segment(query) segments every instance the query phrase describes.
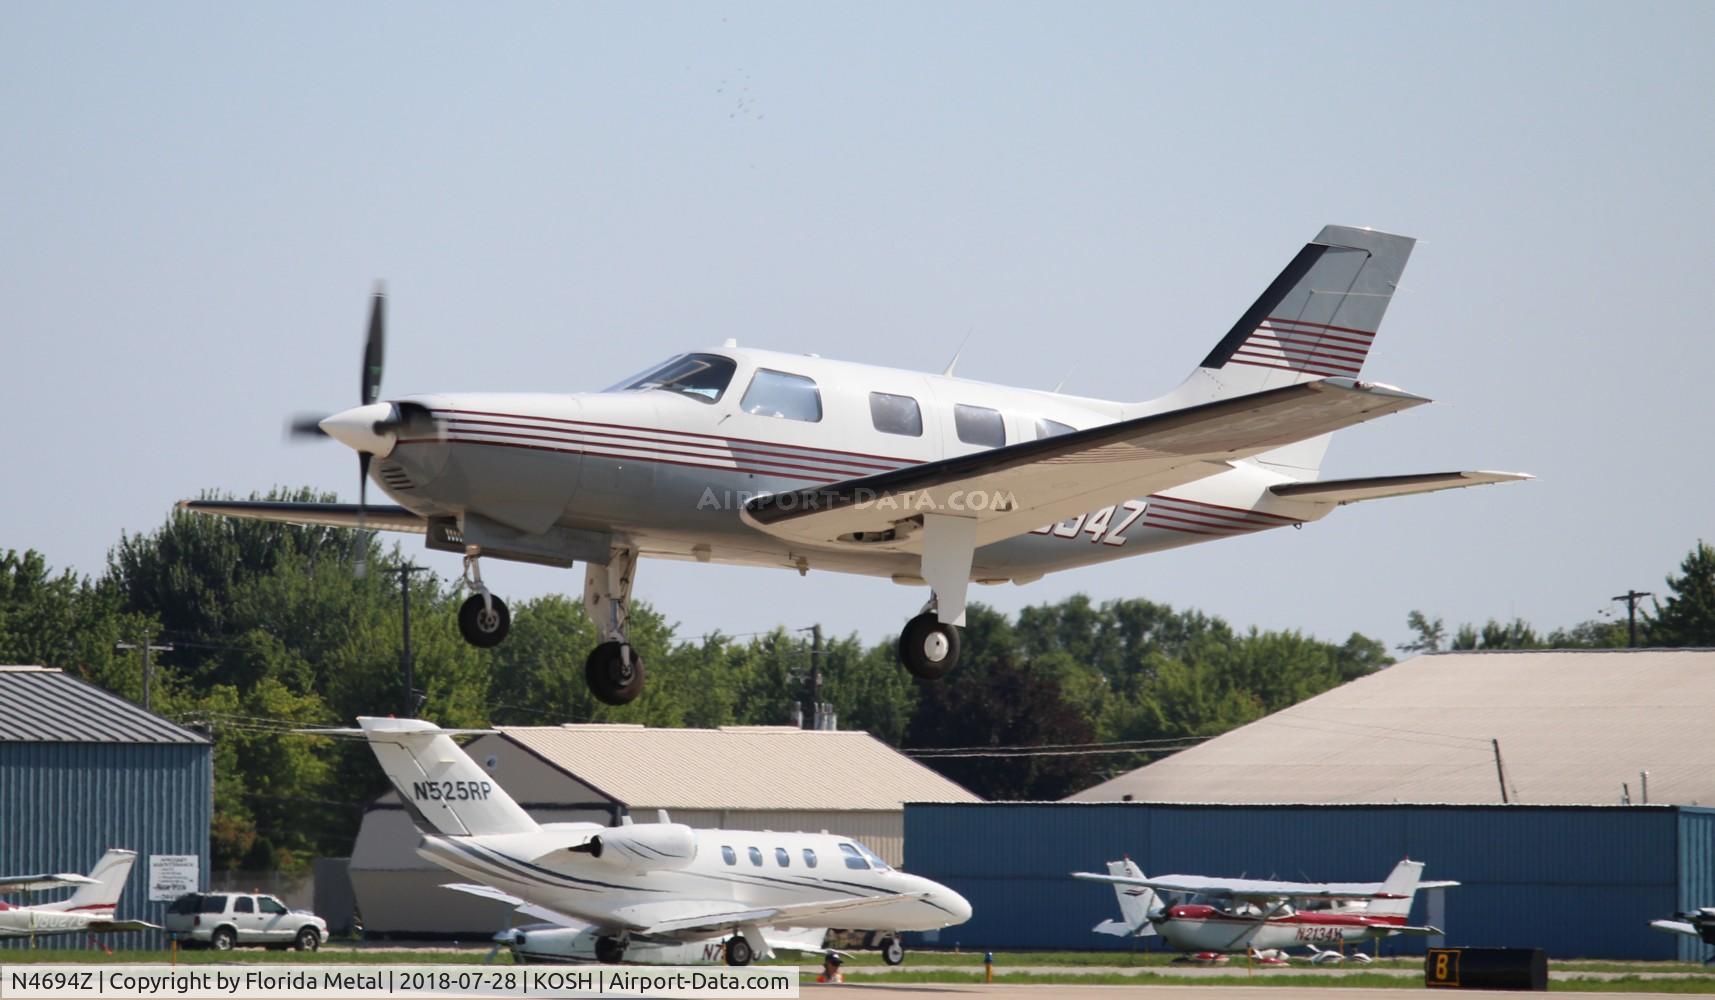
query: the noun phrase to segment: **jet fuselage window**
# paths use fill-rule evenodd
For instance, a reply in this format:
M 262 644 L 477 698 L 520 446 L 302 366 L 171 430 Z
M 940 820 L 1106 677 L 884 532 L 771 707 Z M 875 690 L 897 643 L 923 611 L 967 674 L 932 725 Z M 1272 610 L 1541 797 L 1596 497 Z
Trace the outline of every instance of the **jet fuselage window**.
M 871 391 L 869 399 L 873 427 L 880 432 L 905 436 L 920 437 L 924 431 L 920 407 L 916 399 L 912 397 Z
M 736 362 L 722 356 L 707 354 L 686 354 L 675 358 L 605 391 L 636 391 L 657 389 L 677 393 L 702 402 L 711 404 L 719 400 L 730 383 L 736 370 Z
M 818 423 L 822 417 L 822 405 L 818 388 L 814 380 L 804 376 L 767 369 L 758 369 L 741 401 L 741 407 L 745 413 Z
M 839 848 L 843 856 L 846 867 L 859 870 L 867 870 L 870 866 L 854 845 L 847 843 L 840 843 Z
M 236 898 L 233 909 L 234 913 L 250 913 L 254 912 L 254 904 L 252 899 L 247 896 L 241 896 Z
M 763 865 L 763 856 L 761 850 L 755 846 L 748 848 L 748 855 L 752 865 L 759 866 Z
M 1064 423 L 1040 417 L 1036 422 L 1036 440 L 1044 439 L 1074 432 L 1075 428 Z
M 776 861 L 780 867 L 789 867 L 790 863 L 790 856 L 788 850 L 782 847 L 777 847 L 775 850 Z
M 988 447 L 1000 447 L 1006 444 L 1004 421 L 1000 412 L 990 408 L 956 403 L 954 410 L 956 435 L 964 443 Z
M 731 846 L 722 846 L 721 851 L 724 862 L 728 865 L 736 865 L 736 853 Z
M 813 849 L 805 848 L 802 852 L 803 858 L 806 866 L 810 868 L 817 868 L 818 861 L 816 853 Z

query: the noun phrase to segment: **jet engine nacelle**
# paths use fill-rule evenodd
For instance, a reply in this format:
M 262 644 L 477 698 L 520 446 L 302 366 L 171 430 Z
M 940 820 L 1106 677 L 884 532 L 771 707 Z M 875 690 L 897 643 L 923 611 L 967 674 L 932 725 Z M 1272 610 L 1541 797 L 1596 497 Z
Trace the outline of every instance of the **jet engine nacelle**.
M 655 823 L 614 827 L 593 836 L 584 844 L 570 850 L 579 853 L 585 853 L 605 864 L 631 871 L 670 870 L 686 868 L 696 857 L 697 841 L 696 834 L 690 827 L 675 823 Z

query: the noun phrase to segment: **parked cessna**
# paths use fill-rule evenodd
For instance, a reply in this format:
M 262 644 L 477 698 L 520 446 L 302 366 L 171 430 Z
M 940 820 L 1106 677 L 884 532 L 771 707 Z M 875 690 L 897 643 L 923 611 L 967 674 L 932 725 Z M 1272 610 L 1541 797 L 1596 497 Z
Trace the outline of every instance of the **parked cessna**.
M 602 639 L 586 660 L 586 678 L 596 698 L 626 704 L 641 692 L 645 666 L 628 643 L 627 610 L 639 561 L 647 557 L 865 574 L 930 588 L 929 600 L 900 634 L 899 659 L 918 678 L 937 679 L 957 665 L 968 584 L 1029 583 L 1052 571 L 1313 521 L 1346 503 L 1529 478 L 1512 472 L 1444 472 L 1319 481 L 1330 432 L 1430 401 L 1358 376 L 1415 241 L 1369 230 L 1330 226 L 1304 247 L 1178 388 L 1152 401 L 1118 402 L 988 384 L 931 374 L 725 345 L 675 357 L 600 392 L 571 394 L 448 393 L 381 399 L 385 295 L 374 295 L 357 408 L 293 423 L 295 434 L 336 438 L 359 453 L 359 505 L 194 499 L 180 507 L 203 513 L 312 525 L 376 528 L 426 534 L 428 548 L 462 554 L 470 596 L 458 615 L 463 636 L 478 647 L 498 644 L 509 630 L 509 611 L 482 581 L 481 556 L 566 567 L 585 562 L 583 602 Z M 398 506 L 367 506 L 370 476 Z
M 19 876 L 0 878 L 0 892 L 43 891 L 74 885 L 77 890 L 67 899 L 30 906 L 19 906 L 0 901 L 0 938 L 75 933 L 91 933 L 161 929 L 157 925 L 135 920 L 114 920 L 115 911 L 135 859 L 135 851 L 110 848 L 98 862 L 89 876 L 62 874 Z
M 1653 929 L 1696 937 L 1708 945 L 1715 945 L 1715 907 L 1702 907 L 1694 911 L 1678 913 L 1675 919 L 1664 919 L 1652 921 L 1650 925 Z M 1715 956 L 1705 960 L 1705 964 L 1715 963 Z
M 464 731 L 443 730 L 421 720 L 358 718 L 359 733 L 365 736 L 423 836 L 416 852 L 437 865 L 536 907 L 589 925 L 598 931 L 593 953 L 604 965 L 624 960 L 634 944 L 657 945 L 722 940 L 725 963 L 738 967 L 771 950 L 763 926 L 871 928 L 892 932 L 882 947 L 884 959 L 896 964 L 904 958 L 898 931 L 939 929 L 968 921 L 972 909 L 959 894 L 937 883 L 893 869 L 856 840 L 836 835 L 696 829 L 667 821 L 607 827 L 592 823 L 538 824 L 450 738 Z
M 1173 948 L 1199 957 L 1248 952 L 1276 965 L 1285 961 L 1286 949 L 1303 945 L 1311 950 L 1313 963 L 1370 962 L 1369 956 L 1324 947 L 1331 944 L 1342 946 L 1399 934 L 1440 935 L 1439 928 L 1406 924 L 1417 889 L 1456 886 L 1458 882 L 1421 882 L 1422 862 L 1402 860 L 1382 883 L 1313 883 L 1171 875 L 1148 879 L 1130 858 L 1108 863 L 1108 874 L 1072 873 L 1074 878 L 1113 884 L 1123 920 L 1107 920 L 1093 928 L 1096 933 L 1138 937 L 1159 935 Z M 1158 893 L 1190 894 L 1213 902 L 1158 905 Z

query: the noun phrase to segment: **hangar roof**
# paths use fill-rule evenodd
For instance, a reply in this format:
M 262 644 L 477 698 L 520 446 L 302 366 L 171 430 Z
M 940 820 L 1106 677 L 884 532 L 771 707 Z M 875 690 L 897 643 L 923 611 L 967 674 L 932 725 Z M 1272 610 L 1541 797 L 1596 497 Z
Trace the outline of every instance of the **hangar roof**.
M 55 668 L 35 666 L 0 666 L 0 742 L 117 743 L 208 743 L 204 737 L 169 722 L 124 699 Z
M 1510 801 L 1537 804 L 1616 804 L 1627 782 L 1633 802 L 1643 802 L 1639 772 L 1648 771 L 1648 802 L 1715 805 L 1715 741 L 1706 738 L 1715 710 L 1715 649 L 1641 649 L 1637 650 L 1507 651 L 1426 654 L 1380 670 L 1184 751 L 1072 795 L 1068 799 L 1217 803 L 1500 803 L 1494 743 L 1497 739 Z
M 805 730 L 787 726 L 731 726 L 714 729 L 653 728 L 620 724 L 575 724 L 556 727 L 500 727 L 503 736 L 633 810 L 649 808 L 817 811 L 900 811 L 906 801 L 979 802 L 979 797 L 862 731 Z

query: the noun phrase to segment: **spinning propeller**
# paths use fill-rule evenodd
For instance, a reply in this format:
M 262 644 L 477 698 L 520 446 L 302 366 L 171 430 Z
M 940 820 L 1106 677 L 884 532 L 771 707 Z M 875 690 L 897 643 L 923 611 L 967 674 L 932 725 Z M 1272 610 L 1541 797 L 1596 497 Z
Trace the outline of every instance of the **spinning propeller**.
M 354 571 L 359 578 L 366 574 L 366 534 L 364 520 L 367 509 L 367 486 L 372 459 L 377 455 L 389 455 L 402 430 L 415 429 L 439 437 L 440 427 L 427 407 L 415 402 L 383 403 L 379 402 L 385 351 L 385 288 L 379 282 L 372 296 L 370 316 L 362 363 L 359 406 L 326 416 L 299 415 L 288 423 L 288 436 L 295 439 L 331 437 L 356 450 L 359 462 L 358 544 L 354 557 Z

